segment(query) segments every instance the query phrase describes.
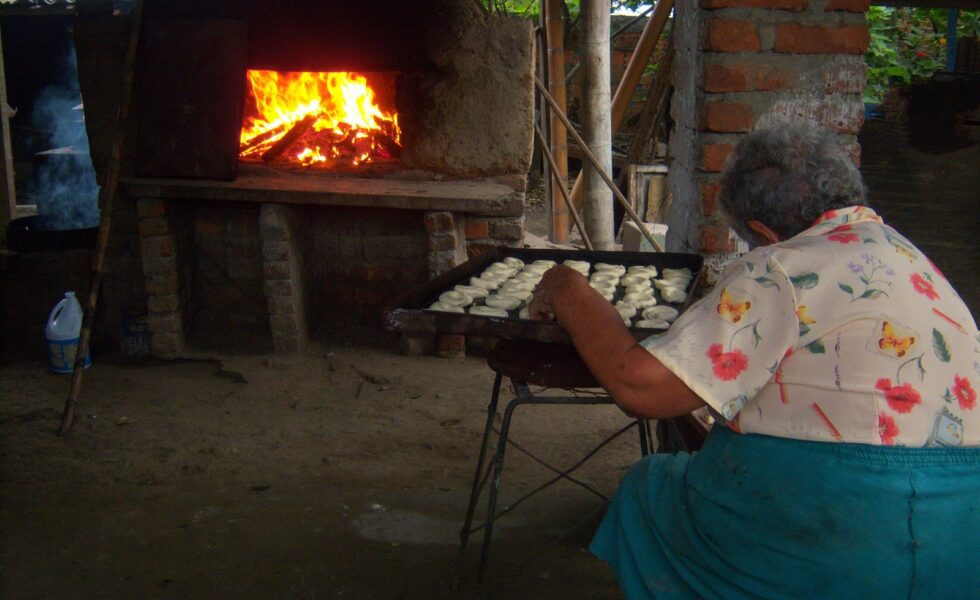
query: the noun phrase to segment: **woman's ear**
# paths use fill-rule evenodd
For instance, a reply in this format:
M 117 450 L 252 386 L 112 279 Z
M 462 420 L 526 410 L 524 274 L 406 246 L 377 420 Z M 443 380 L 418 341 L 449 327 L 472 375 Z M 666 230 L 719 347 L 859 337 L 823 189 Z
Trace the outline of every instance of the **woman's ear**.
M 757 236 L 762 245 L 767 245 L 777 243 L 781 241 L 781 239 L 779 235 L 765 224 L 757 220 L 747 220 L 747 225 Z

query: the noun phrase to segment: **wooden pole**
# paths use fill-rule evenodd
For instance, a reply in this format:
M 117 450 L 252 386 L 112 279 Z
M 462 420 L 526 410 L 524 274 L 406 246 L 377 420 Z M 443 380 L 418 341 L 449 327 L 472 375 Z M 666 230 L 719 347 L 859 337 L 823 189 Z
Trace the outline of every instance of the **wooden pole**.
M 90 285 L 74 366 L 71 384 L 58 434 L 65 435 L 70 432 L 82 383 L 85 359 L 88 351 L 95 311 L 104 274 L 104 261 L 107 250 L 111 225 L 111 218 L 118 190 L 120 169 L 124 140 L 124 127 L 131 102 L 136 57 L 140 34 L 144 0 L 136 0 L 131 16 L 131 31 L 125 60 L 121 102 L 117 113 L 105 187 L 103 189 L 99 231 L 95 255 L 93 259 Z
M 564 182 L 555 185 L 554 187 L 558 189 L 564 200 L 569 212 L 573 219 L 575 225 L 583 239 L 586 248 L 590 251 L 594 249 L 585 227 L 577 211 L 572 204 L 566 188 Z M 549 178 L 553 178 L 557 170 L 557 166 L 553 156 L 546 146 L 544 136 L 539 127 L 535 124 L 535 132 L 548 165 Z
M 5 236 L 8 223 L 16 217 L 16 198 L 14 174 L 8 110 L 5 71 L 2 48 L 2 36 L 0 36 L 0 244 Z
M 654 132 L 657 119 L 667 88 L 672 66 L 673 48 L 669 45 L 659 66 L 650 89 L 638 124 L 629 145 L 626 156 L 627 165 L 636 164 L 648 139 Z M 627 178 L 625 169 L 619 180 L 621 187 Z
M 613 135 L 619 131 L 627 108 L 645 68 L 651 57 L 673 7 L 673 0 L 659 0 L 653 14 L 644 29 L 617 88 L 611 104 L 611 131 Z M 580 171 L 572 189 L 571 196 L 574 205 L 580 208 L 582 204 L 584 180 Z
M 597 168 L 598 173 L 628 214 L 640 228 L 640 232 L 656 251 L 663 252 L 663 248 L 651 235 L 634 209 L 613 181 L 608 173 L 601 169 Z M 565 114 L 557 109 L 557 106 L 539 79 L 535 78 L 536 87 L 549 104 L 554 112 L 562 119 L 576 143 L 580 145 L 587 160 L 591 162 L 593 166 L 597 167 L 598 163 L 596 158 L 585 144 L 583 139 L 573 127 Z
M 596 165 L 583 165 L 582 173 L 584 177 L 584 217 L 586 228 L 597 250 L 610 250 L 614 248 L 613 207 L 612 196 L 597 171 L 612 172 L 612 161 L 610 109 L 610 55 L 609 50 L 610 0 L 583 0 L 580 6 L 580 16 L 582 23 L 581 61 L 583 74 L 582 109 L 582 136 L 588 145 L 581 150 L 588 149 L 596 159 Z
M 551 241 L 559 243 L 567 242 L 570 228 L 569 219 L 569 212 L 564 201 L 564 195 L 567 191 L 568 167 L 567 131 L 562 121 L 552 114 L 550 116 L 548 128 L 550 151 L 555 160 L 555 164 L 552 181 L 550 203 L 552 216 L 549 234 Z M 561 0 L 542 0 L 542 5 L 545 28 L 547 79 L 549 91 L 563 112 L 566 106 L 564 23 L 562 17 Z M 561 188 L 564 193 L 559 193 L 556 188 Z

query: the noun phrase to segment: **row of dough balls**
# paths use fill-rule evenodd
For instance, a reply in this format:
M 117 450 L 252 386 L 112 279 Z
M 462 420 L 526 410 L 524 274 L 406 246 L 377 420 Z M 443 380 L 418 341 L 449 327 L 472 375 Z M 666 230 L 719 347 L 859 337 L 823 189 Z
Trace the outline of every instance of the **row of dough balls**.
M 437 311 L 499 317 L 508 317 L 510 311 L 520 308 L 519 319 L 530 319 L 527 305 L 533 294 L 533 290 L 546 271 L 556 265 L 555 261 L 541 259 L 528 264 L 514 257 L 508 257 L 487 267 L 481 275 L 470 278 L 469 285 L 461 284 L 442 294 L 429 308 Z M 596 263 L 589 283 L 611 303 L 619 284 L 626 290 L 624 297 L 617 304 L 617 309 L 627 325 L 632 327 L 632 320 L 642 309 L 641 318 L 635 326 L 665 330 L 678 315 L 678 310 L 664 306 L 657 307 L 651 285 L 656 285 L 667 302 L 683 302 L 686 298 L 686 289 L 693 276 L 689 269 L 664 269 L 662 279 L 656 280 L 658 272 L 654 266 L 630 266 Z M 592 266 L 588 262 L 569 259 L 562 264 L 588 277 Z
M 540 281 L 546 271 L 556 265 L 556 261 L 546 260 L 537 260 L 527 265 L 516 257 L 506 257 L 502 261 L 491 264 L 478 276 L 471 277 L 468 285 L 464 284 L 456 285 L 454 289 L 443 293 L 436 302 L 429 306 L 431 310 L 460 313 L 468 312 L 474 315 L 485 316 L 508 317 L 510 311 L 520 309 L 519 318 L 530 319 L 526 305 L 532 297 L 534 288 Z

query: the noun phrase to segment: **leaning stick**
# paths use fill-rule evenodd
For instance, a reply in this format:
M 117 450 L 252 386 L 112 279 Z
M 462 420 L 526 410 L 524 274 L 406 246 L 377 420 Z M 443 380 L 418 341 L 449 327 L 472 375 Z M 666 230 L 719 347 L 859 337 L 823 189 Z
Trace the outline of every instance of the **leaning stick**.
M 584 155 L 589 161 L 623 207 L 626 212 L 636 223 L 641 233 L 654 249 L 660 252 L 664 251 L 660 244 L 655 240 L 629 202 L 599 163 L 598 159 L 594 155 L 563 112 L 559 108 L 537 76 L 535 76 L 535 84 L 538 90 L 548 103 L 552 110 L 563 122 L 581 149 Z
M 130 36 L 125 60 L 122 96 L 116 118 L 106 182 L 103 192 L 99 231 L 96 250 L 92 265 L 89 291 L 74 364 L 70 390 L 66 402 L 58 434 L 65 435 L 70 432 L 83 378 L 85 358 L 88 351 L 95 311 L 104 274 L 104 265 L 111 227 L 111 218 L 118 190 L 119 178 L 124 139 L 123 126 L 127 119 L 131 102 L 135 63 L 140 34 L 144 0 L 136 0 L 131 16 L 132 22 Z
M 553 185 L 557 187 L 567 206 L 576 226 L 582 237 L 587 249 L 590 251 L 594 250 L 593 246 L 578 212 L 572 203 L 567 191 L 565 182 L 561 180 L 558 174 L 558 168 L 555 159 L 547 146 L 545 138 L 539 127 L 535 122 L 534 128 L 542 150 L 549 164 L 549 170 L 550 174 L 553 178 Z

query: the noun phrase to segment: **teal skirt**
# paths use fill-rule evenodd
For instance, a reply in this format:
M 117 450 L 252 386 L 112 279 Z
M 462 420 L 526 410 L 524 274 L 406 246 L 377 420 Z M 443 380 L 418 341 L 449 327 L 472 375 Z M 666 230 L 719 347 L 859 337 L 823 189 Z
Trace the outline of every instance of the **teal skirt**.
M 945 598 L 980 598 L 980 449 L 902 448 L 800 441 L 760 435 L 738 435 L 723 427 L 714 427 L 700 453 L 647 456 L 626 474 L 589 549 L 611 565 L 627 598 Z

